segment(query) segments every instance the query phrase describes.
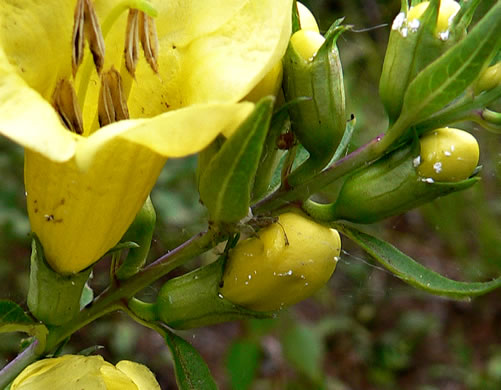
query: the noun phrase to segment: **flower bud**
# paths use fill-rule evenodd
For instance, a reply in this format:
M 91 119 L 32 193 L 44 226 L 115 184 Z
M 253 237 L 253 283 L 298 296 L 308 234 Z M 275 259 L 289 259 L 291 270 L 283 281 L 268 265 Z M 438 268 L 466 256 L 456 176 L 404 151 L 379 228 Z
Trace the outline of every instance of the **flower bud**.
M 106 389 L 111 390 L 115 389 L 128 390 L 160 390 L 160 387 L 153 373 L 144 365 L 125 360 L 118 362 L 115 366 L 103 360 L 101 356 L 64 355 L 59 357 L 40 360 L 25 368 L 12 383 L 11 390 L 44 390 L 48 389 L 55 390 L 78 389 Z
M 316 20 L 314 16 L 311 12 L 306 6 L 299 2 L 296 2 L 299 16 L 300 24 L 300 26 L 302 30 L 306 30 L 313 31 L 318 33 L 319 32 L 319 28 Z
M 465 22 L 452 23 L 460 8 L 459 4 L 452 0 L 442 0 L 438 10 L 436 1 L 430 2 L 426 1 L 418 4 L 407 11 L 405 7 L 394 20 L 384 61 L 379 88 L 381 98 L 391 122 L 397 119 L 401 110 L 404 96 L 407 88 L 420 71 L 439 57 L 448 49 L 465 36 Z
M 295 213 L 287 213 L 280 216 L 278 221 L 259 231 L 258 236 L 241 242 L 230 251 L 223 277 L 223 285 L 220 292 L 224 298 L 234 303 L 255 311 L 273 311 L 296 303 L 309 297 L 326 283 L 334 272 L 341 247 L 340 237 L 337 231 L 326 227 Z
M 331 159 L 344 133 L 346 124 L 345 111 L 345 99 L 342 69 L 338 51 L 335 42 L 345 28 L 335 24 L 328 32 L 325 38 L 317 32 L 308 30 L 300 30 L 293 34 L 284 61 L 284 92 L 287 101 L 291 102 L 290 114 L 292 129 L 299 141 L 310 154 L 309 159 L 290 175 L 288 179 L 289 184 L 293 186 L 323 169 Z
M 342 186 L 336 202 L 332 204 L 319 204 L 312 202 L 306 202 L 304 207 L 307 212 L 320 219 L 329 221 L 341 219 L 358 223 L 372 223 L 394 215 L 400 214 L 441 196 L 470 187 L 479 179 L 475 177 L 467 179 L 474 173 L 478 160 L 478 146 L 474 138 L 469 134 L 457 129 L 437 129 L 423 136 L 419 143 L 401 148 L 383 157 L 371 165 L 356 172 L 349 177 Z
M 434 31 L 437 38 L 444 38 L 443 34 L 447 34 L 447 30 L 448 31 L 453 18 L 457 13 L 460 9 L 460 5 L 456 1 L 450 0 L 442 0 L 440 4 L 436 26 Z M 423 15 L 429 5 L 429 1 L 423 1 L 415 6 L 410 8 L 407 16 L 408 23 L 412 24 L 414 20 L 419 20 Z
M 440 128 L 427 133 L 420 139 L 420 164 L 417 168 L 418 172 L 421 177 L 434 179 L 434 181 L 455 182 L 463 180 L 469 177 L 477 166 L 479 158 L 479 147 L 475 138 L 469 133 L 462 130 L 451 128 Z
M 487 91 L 501 85 L 501 62 L 499 62 L 494 65 L 490 66 L 481 73 L 478 79 L 473 86 L 474 94 L 477 95 L 484 91 Z
M 117 279 L 124 280 L 138 272 L 145 264 L 148 256 L 155 227 L 156 221 L 156 212 L 149 196 L 140 211 L 137 214 L 132 224 L 131 224 L 121 240 L 123 242 L 131 241 L 139 245 L 139 247 L 129 249 L 127 256 L 116 273 Z

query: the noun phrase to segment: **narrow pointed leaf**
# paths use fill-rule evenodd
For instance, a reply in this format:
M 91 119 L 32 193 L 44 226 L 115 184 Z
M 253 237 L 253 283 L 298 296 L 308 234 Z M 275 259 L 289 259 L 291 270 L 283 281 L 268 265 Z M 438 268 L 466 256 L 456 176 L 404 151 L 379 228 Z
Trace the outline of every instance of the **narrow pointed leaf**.
M 48 331 L 45 325 L 35 322 L 32 318 L 28 316 L 20 306 L 13 302 L 8 300 L 0 300 L 0 333 L 17 332 L 21 332 L 26 333 L 37 338 L 39 342 L 37 349 L 42 351 L 45 346 L 45 342 Z
M 408 123 L 413 123 L 425 118 L 438 111 L 458 97 L 477 77 L 480 72 L 490 61 L 501 46 L 501 35 L 498 30 L 501 22 L 501 3 L 497 2 L 485 16 L 465 38 L 449 50 L 442 56 L 423 70 L 409 86 L 405 95 L 402 113 L 399 120 Z
M 273 106 L 273 98 L 264 98 L 257 104 L 255 109 L 230 138 L 226 141 L 218 152 L 211 160 L 200 181 L 200 197 L 209 210 L 211 220 L 215 222 L 224 222 L 229 223 L 238 221 L 248 214 L 251 196 L 251 192 L 268 130 Z
M 193 346 L 183 339 L 170 331 L 166 330 L 165 337 L 167 344 L 172 354 L 175 366 L 175 373 L 178 386 L 180 390 L 217 390 L 217 386 L 213 379 L 205 362 L 198 352 Z
M 466 282 L 456 281 L 445 277 L 425 267 L 406 255 L 390 244 L 375 237 L 371 236 L 356 229 L 345 225 L 335 225 L 339 230 L 357 244 L 383 266 L 406 283 L 435 295 L 447 297 L 460 300 L 482 295 L 501 287 L 501 277 L 487 282 Z

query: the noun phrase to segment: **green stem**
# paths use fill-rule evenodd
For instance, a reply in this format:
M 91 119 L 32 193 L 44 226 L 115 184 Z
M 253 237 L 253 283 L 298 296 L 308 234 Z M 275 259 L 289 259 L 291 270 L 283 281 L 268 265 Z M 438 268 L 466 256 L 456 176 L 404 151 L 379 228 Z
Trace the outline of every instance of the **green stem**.
M 104 315 L 113 311 L 123 309 L 123 305 L 131 299 L 136 293 L 192 258 L 203 253 L 214 246 L 224 238 L 220 233 L 210 230 L 207 232 L 198 234 L 187 241 L 180 246 L 161 257 L 138 273 L 125 281 L 120 283 L 115 286 L 111 286 L 95 299 L 93 304 L 81 311 L 77 316 L 67 323 L 63 325 L 52 329 L 48 336 L 46 348 L 45 352 L 48 353 L 55 349 L 59 343 L 87 324 Z

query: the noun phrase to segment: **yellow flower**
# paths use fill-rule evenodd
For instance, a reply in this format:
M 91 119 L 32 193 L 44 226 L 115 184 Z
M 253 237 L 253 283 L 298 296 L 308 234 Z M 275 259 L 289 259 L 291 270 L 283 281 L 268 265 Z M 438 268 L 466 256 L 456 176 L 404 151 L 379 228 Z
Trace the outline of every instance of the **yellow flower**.
M 109 390 L 160 390 L 160 387 L 153 374 L 146 366 L 130 361 L 121 361 L 115 366 L 107 362 L 100 356 L 65 355 L 57 358 L 44 359 L 36 362 L 24 369 L 11 385 L 11 390 L 64 390 L 68 389 Z
M 98 0 L 45 1 L 42 5 L 36 0 L 19 0 L 14 3 L 5 1 L 0 6 L 0 134 L 25 147 L 25 181 L 28 211 L 33 232 L 39 237 L 50 265 L 59 273 L 75 273 L 91 265 L 119 241 L 150 192 L 167 157 L 182 157 L 200 151 L 220 133 L 231 134 L 254 107 L 252 103 L 239 103 L 272 68 L 283 55 L 290 35 L 291 1 L 255 0 L 239 0 L 228 2 L 221 0 L 188 1 Z M 154 8 L 157 12 L 158 51 L 152 42 L 150 49 L 157 52 L 154 66 L 139 56 L 132 77 L 123 60 L 125 31 L 132 25 L 124 10 L 133 5 L 140 8 Z M 75 21 L 85 23 L 85 35 L 93 28 L 98 32 L 89 38 L 94 56 L 100 75 L 92 66 L 92 56 L 87 51 L 79 68 L 78 29 L 73 29 Z M 130 63 L 134 58 L 134 40 L 125 40 L 129 45 Z M 84 20 L 76 19 L 75 6 L 82 7 Z M 105 51 L 99 41 L 100 23 L 104 37 Z M 98 129 L 105 115 L 110 114 L 108 124 Z M 70 128 L 75 125 L 74 133 L 67 130 L 63 122 Z M 154 55 L 144 56 L 151 63 Z M 72 72 L 76 72 L 75 80 L 71 82 Z M 150 30 L 151 38 L 155 38 L 154 30 Z
M 296 303 L 307 298 L 323 286 L 330 278 L 335 269 L 341 248 L 341 241 L 337 231 L 324 226 L 295 213 L 286 213 L 279 216 L 279 221 L 259 231 L 259 237 L 251 238 L 239 243 L 230 253 L 226 265 L 223 278 L 223 285 L 220 292 L 227 300 L 255 311 L 274 311 Z

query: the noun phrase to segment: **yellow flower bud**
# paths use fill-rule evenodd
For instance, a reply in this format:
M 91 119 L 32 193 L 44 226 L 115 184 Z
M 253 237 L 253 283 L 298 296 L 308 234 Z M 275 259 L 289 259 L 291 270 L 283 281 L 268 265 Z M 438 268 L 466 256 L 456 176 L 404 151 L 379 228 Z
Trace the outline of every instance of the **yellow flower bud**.
M 462 130 L 451 128 L 441 128 L 432 131 L 424 135 L 420 140 L 420 164 L 417 169 L 420 176 L 433 179 L 434 181 L 453 182 L 464 180 L 472 174 L 478 163 L 479 157 L 479 147 L 475 138 L 467 132 Z
M 459 3 L 453 0 L 443 0 L 440 2 L 440 6 L 438 14 L 438 18 L 435 31 L 435 35 L 439 38 L 441 33 L 448 31 L 450 23 L 455 15 L 459 11 L 460 7 Z M 407 16 L 408 22 L 415 20 L 420 18 L 428 7 L 429 3 L 428 1 L 424 1 L 409 9 Z
M 318 33 L 319 32 L 319 28 L 316 20 L 314 16 L 311 12 L 306 6 L 299 2 L 297 2 L 297 6 L 300 22 L 300 26 L 302 30 L 306 30 L 313 31 Z
M 318 50 L 326 39 L 319 33 L 314 31 L 301 29 L 292 35 L 290 43 L 296 51 L 303 59 L 307 61 L 313 58 Z
M 499 62 L 494 65 L 487 68 L 481 73 L 479 79 L 475 83 L 473 87 L 474 91 L 476 95 L 484 91 L 487 91 L 500 85 L 501 85 L 501 62 Z
M 256 311 L 273 311 L 296 303 L 310 296 L 328 281 L 335 269 L 341 246 L 340 238 L 337 231 L 314 222 L 301 215 L 294 213 L 285 213 L 279 217 L 279 221 L 259 231 L 259 237 L 250 238 L 238 244 L 229 254 L 223 278 L 223 285 L 220 292 L 227 300 Z
M 21 372 L 11 385 L 11 390 L 44 390 L 48 389 L 55 390 L 78 389 L 127 390 L 160 390 L 160 387 L 153 374 L 146 366 L 130 361 L 121 361 L 115 366 L 103 360 L 101 356 L 66 355 L 59 357 L 40 360 L 30 365 Z

